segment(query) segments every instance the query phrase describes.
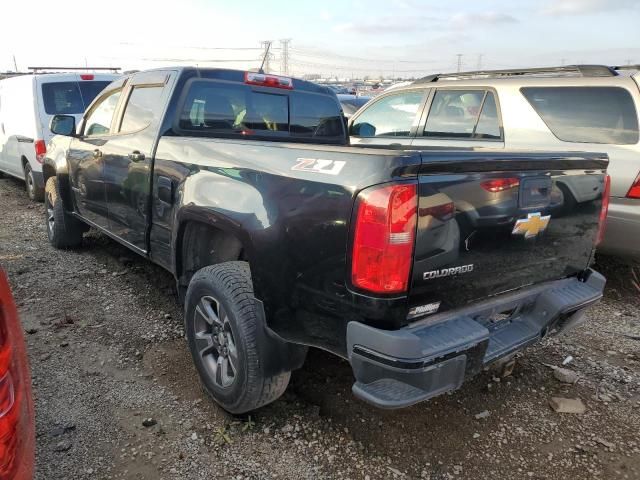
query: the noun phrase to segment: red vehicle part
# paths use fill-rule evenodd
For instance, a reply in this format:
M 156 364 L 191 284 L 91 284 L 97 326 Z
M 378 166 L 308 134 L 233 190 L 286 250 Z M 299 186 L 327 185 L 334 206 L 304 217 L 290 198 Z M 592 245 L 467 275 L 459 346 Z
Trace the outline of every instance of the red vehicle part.
M 35 419 L 31 388 L 31 380 L 22 329 L 6 276 L 0 269 L 0 480 L 27 480 L 33 477 L 35 442 Z

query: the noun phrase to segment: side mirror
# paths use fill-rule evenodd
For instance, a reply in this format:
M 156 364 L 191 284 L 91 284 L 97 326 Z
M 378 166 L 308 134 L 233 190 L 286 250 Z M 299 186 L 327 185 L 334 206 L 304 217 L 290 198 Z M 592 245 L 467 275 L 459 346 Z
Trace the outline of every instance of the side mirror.
M 376 132 L 376 127 L 369 123 L 358 123 L 356 124 L 352 124 L 350 134 L 351 135 L 363 137 L 374 137 Z
M 56 115 L 51 119 L 49 127 L 51 132 L 57 135 L 71 136 L 75 136 L 75 117 L 68 115 Z

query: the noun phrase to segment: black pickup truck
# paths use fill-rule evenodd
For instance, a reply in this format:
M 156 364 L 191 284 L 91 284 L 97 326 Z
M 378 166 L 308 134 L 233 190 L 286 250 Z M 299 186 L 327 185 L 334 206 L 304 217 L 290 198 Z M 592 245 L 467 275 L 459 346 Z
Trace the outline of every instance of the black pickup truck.
M 55 116 L 50 127 L 57 135 L 49 145 L 44 165 L 48 237 L 56 248 L 80 246 L 83 232 L 92 226 L 174 274 L 180 298 L 184 303 L 187 341 L 204 386 L 224 409 L 234 413 L 251 411 L 278 398 L 286 389 L 291 371 L 302 366 L 309 346 L 322 348 L 349 360 L 355 374 L 354 395 L 382 408 L 403 407 L 460 387 L 464 379 L 546 336 L 582 322 L 584 309 L 601 298 L 606 279 L 590 268 L 595 243 L 601 238 L 608 197 L 607 156 L 599 154 L 468 151 L 414 151 L 350 147 L 338 99 L 329 89 L 306 81 L 266 74 L 215 69 L 177 68 L 134 73 L 111 84 L 96 98 L 77 127 L 73 117 Z M 592 202 L 564 204 L 557 185 L 587 178 L 599 191 Z

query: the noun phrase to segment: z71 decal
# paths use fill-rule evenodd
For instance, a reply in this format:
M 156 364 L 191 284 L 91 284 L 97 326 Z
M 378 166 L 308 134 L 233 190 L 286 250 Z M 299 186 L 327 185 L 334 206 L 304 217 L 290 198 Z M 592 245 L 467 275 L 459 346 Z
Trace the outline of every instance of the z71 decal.
M 338 175 L 342 170 L 346 162 L 344 161 L 331 160 L 308 158 L 297 158 L 297 164 L 292 167 L 291 170 L 325 174 L 332 175 Z

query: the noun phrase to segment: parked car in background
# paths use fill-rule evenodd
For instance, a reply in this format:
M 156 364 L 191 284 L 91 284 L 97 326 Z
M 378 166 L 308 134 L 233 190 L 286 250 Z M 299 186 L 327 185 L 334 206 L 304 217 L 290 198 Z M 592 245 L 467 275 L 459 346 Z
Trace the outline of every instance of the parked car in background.
M 348 119 L 360 108 L 366 104 L 370 99 L 372 97 L 364 96 L 359 96 L 348 94 L 338 94 L 337 96 L 339 101 L 342 106 L 344 115 Z
M 0 479 L 13 480 L 31 480 L 33 475 L 35 448 L 35 417 L 31 389 L 31 381 L 26 350 L 21 326 L 5 272 L 0 268 Z
M 328 84 L 324 86 L 326 86 L 337 94 L 348 94 L 349 92 L 348 88 L 342 85 L 338 85 Z
M 363 146 L 392 146 L 406 148 L 432 148 L 511 149 L 568 151 L 598 151 L 607 153 L 610 159 L 608 172 L 611 176 L 611 198 L 606 236 L 598 250 L 630 257 L 640 257 L 640 142 L 639 134 L 640 74 L 632 67 L 612 67 L 592 65 L 572 66 L 518 70 L 467 72 L 429 76 L 386 92 L 367 105 L 350 120 L 351 144 Z M 564 205 L 588 202 L 602 194 L 603 183 L 593 177 L 583 177 L 579 179 L 567 178 L 557 184 L 557 194 Z
M 39 201 L 43 200 L 44 186 L 42 172 L 42 163 L 48 142 L 53 136 L 49 129 L 50 119 L 57 114 L 73 115 L 79 120 L 84 111 L 102 89 L 119 76 L 108 73 L 43 73 L 14 76 L 0 81 L 0 172 L 25 180 L 27 193 L 31 199 Z
M 135 73 L 110 84 L 89 108 L 76 130 L 74 117 L 57 115 L 50 126 L 58 135 L 50 142 L 45 161 L 47 235 L 54 248 L 68 248 L 81 244 L 84 230 L 95 228 L 173 273 L 185 310 L 185 331 L 192 357 L 204 387 L 219 404 L 232 413 L 245 413 L 275 400 L 285 391 L 292 371 L 302 366 L 309 346 L 324 349 L 350 361 L 355 378 L 353 393 L 359 398 L 383 408 L 401 408 L 460 387 L 464 379 L 556 331 L 562 331 L 584 320 L 584 308 L 601 299 L 605 279 L 590 268 L 594 246 L 601 237 L 608 198 L 605 190 L 581 207 L 574 205 L 559 218 L 548 219 L 552 205 L 551 185 L 568 177 L 589 177 L 606 184 L 607 155 L 597 153 L 430 151 L 367 149 L 350 146 L 338 99 L 329 88 L 292 78 L 253 72 L 183 67 Z M 477 193 L 486 185 L 498 189 L 518 181 L 520 196 L 515 229 L 492 225 L 463 242 L 454 206 L 486 201 L 493 192 Z

